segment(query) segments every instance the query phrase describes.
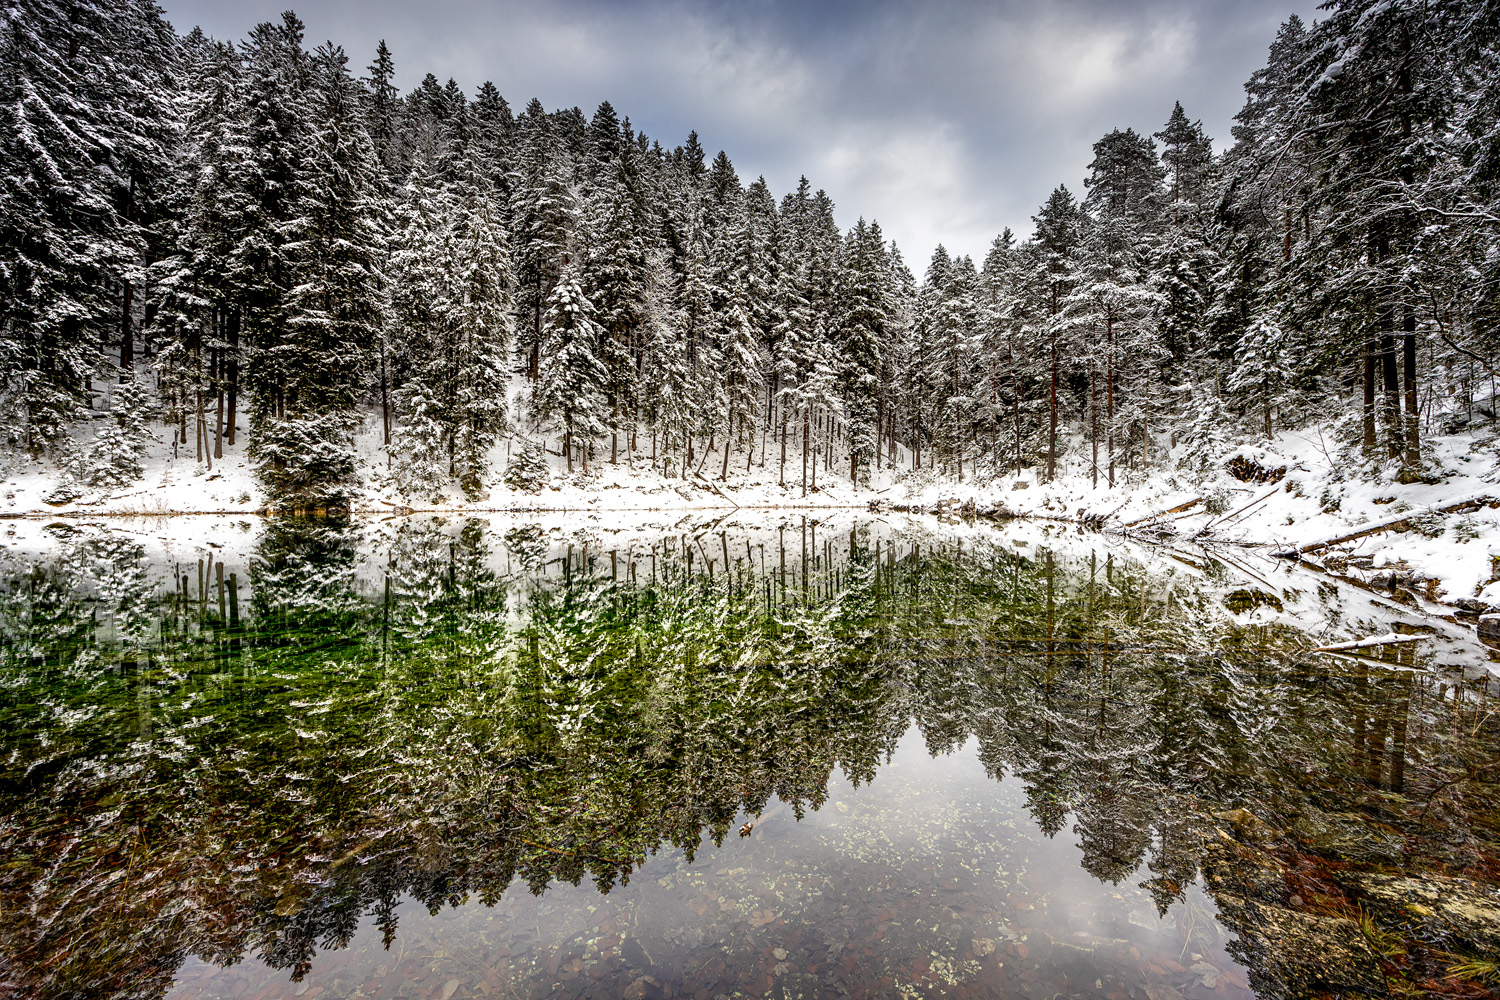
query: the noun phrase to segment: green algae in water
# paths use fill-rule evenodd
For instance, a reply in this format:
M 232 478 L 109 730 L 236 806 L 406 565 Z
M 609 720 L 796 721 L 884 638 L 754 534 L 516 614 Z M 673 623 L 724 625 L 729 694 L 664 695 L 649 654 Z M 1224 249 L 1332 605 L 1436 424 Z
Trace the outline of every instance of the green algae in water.
M 1001 534 L 855 520 L 818 524 L 801 519 L 655 534 L 564 534 L 529 524 L 268 522 L 244 552 L 175 558 L 118 532 L 75 530 L 36 557 L 5 556 L 0 601 L 2 982 L 33 996 L 1131 996 L 1303 995 L 1435 982 L 1457 956 L 1486 954 L 1484 903 L 1496 890 L 1495 730 L 1488 687 L 1428 669 L 1404 646 L 1386 661 L 1307 658 L 1305 639 L 1264 609 L 1305 599 L 1291 578 L 1276 595 L 1209 561 L 1187 572 L 1087 537 L 1017 545 Z M 1390 873 L 1474 890 L 1475 920 L 1410 913 L 1378 890 Z

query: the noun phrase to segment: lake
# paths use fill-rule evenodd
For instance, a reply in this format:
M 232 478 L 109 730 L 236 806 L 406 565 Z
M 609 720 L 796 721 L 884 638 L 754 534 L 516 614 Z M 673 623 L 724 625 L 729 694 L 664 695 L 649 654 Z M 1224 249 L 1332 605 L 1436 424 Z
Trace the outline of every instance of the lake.
M 1484 652 L 1401 604 L 1306 569 L 1244 553 L 1144 547 L 1055 524 L 980 524 L 846 512 L 738 514 L 630 524 L 552 517 L 10 522 L 0 560 L 0 996 L 161 998 L 922 997 L 1145 1000 L 1424 993 L 1478 996 L 1500 989 L 1500 717 Z M 1314 647 L 1393 631 L 1419 639 L 1327 654 Z

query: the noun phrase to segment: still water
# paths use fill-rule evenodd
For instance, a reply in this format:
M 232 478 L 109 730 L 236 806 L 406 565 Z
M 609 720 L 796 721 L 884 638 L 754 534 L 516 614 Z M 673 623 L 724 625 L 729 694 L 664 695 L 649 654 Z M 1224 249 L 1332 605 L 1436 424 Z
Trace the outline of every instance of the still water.
M 1398 606 L 1297 569 L 1222 554 L 1149 551 L 1057 529 L 793 516 L 612 529 L 506 520 L 217 523 L 196 543 L 153 527 L 59 524 L 7 536 L 0 574 L 0 997 L 527 997 L 1095 997 L 1142 1000 L 1344 995 L 1492 995 L 1500 983 L 1500 726 L 1486 674 L 1464 671 L 1436 639 L 1332 656 L 1309 652 L 1322 642 L 1424 626 Z

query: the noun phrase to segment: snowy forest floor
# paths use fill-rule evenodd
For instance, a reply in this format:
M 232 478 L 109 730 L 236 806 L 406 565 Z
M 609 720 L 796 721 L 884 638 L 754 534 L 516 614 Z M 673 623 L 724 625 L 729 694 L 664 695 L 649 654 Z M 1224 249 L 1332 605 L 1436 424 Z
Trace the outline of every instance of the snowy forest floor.
M 630 522 L 647 512 L 893 506 L 955 514 L 972 511 L 1059 520 L 1155 542 L 1187 541 L 1262 546 L 1274 551 L 1302 550 L 1302 558 L 1350 580 L 1481 611 L 1500 611 L 1500 426 L 1424 440 L 1424 480 L 1402 484 L 1394 466 L 1357 461 L 1326 426 L 1284 431 L 1266 445 L 1229 450 L 1205 472 L 1117 470 L 1115 488 L 1093 478 L 1086 447 L 1072 448 L 1054 482 L 1044 484 L 1035 470 L 976 478 L 966 465 L 963 479 L 925 469 L 913 472 L 903 449 L 895 469 L 881 468 L 867 487 L 851 487 L 846 460 L 817 465 L 817 487 L 803 495 L 801 453 L 789 444 L 782 486 L 779 445 L 770 441 L 763 466 L 759 448 L 748 470 L 744 453 L 731 453 L 728 477 L 721 482 L 722 450 L 702 456 L 697 474 L 664 476 L 641 450 L 610 464 L 608 438 L 588 472 L 567 473 L 562 456 L 549 452 L 550 479 L 537 494 L 511 490 L 501 481 L 512 442 L 502 441 L 493 453 L 491 481 L 483 500 L 466 501 L 454 487 L 432 489 L 427 497 L 401 493 L 393 483 L 377 414 L 357 440 L 361 482 L 351 509 L 361 515 L 575 512 L 593 522 Z M 245 449 L 243 428 L 238 442 L 210 465 L 160 440 L 153 443 L 144 477 L 129 487 L 107 490 L 80 487 L 49 460 L 13 461 L 0 492 L 0 517 L 158 516 L 205 513 L 254 515 L 266 505 Z M 1236 457 L 1259 469 L 1284 472 L 1270 482 L 1241 481 L 1229 468 Z M 1325 549 L 1321 543 L 1392 524 Z M 1472 500 L 1462 510 L 1442 510 Z

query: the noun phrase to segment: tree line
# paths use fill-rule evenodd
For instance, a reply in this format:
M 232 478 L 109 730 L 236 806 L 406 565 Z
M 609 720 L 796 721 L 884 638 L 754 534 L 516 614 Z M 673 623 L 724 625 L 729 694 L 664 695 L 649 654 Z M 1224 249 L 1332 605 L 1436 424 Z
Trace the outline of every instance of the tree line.
M 719 476 L 757 463 L 806 492 L 833 475 L 863 484 L 884 467 L 969 477 L 1084 469 L 1098 482 L 1217 459 L 1230 440 L 1309 420 L 1332 421 L 1371 458 L 1423 476 L 1423 436 L 1493 417 L 1499 156 L 1493 3 L 1337 0 L 1312 27 L 1290 17 L 1249 82 L 1230 148 L 1220 154 L 1179 103 L 1156 133 L 1117 128 L 1097 141 L 1081 199 L 1061 184 L 1037 211 L 1029 238 L 1002 232 L 980 262 L 937 248 L 920 283 L 874 221 L 839 229 L 831 198 L 805 180 L 778 200 L 763 177 L 744 184 L 725 152 L 710 158 L 695 133 L 671 149 L 639 132 L 610 105 L 549 111 L 533 99 L 518 114 L 489 82 L 472 96 L 431 74 L 403 96 L 385 43 L 361 74 L 332 42 L 310 50 L 296 15 L 258 25 L 238 44 L 173 31 L 150 0 L 101 5 L 61 0 L 14 0 L 0 9 L 0 244 L 0 423 L 13 453 L 58 452 L 79 477 L 98 484 L 138 478 L 151 434 L 211 466 L 241 433 L 270 500 L 282 504 L 339 502 L 358 484 L 355 432 L 376 418 L 397 488 L 414 493 L 447 482 L 478 498 L 495 478 L 496 443 L 518 437 L 511 465 L 539 464 L 546 446 L 572 471 L 608 462 L 646 463 L 666 476 Z

